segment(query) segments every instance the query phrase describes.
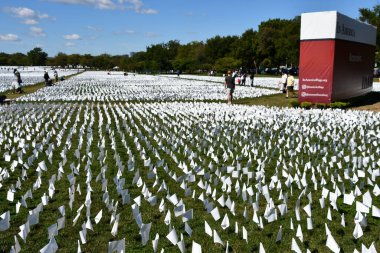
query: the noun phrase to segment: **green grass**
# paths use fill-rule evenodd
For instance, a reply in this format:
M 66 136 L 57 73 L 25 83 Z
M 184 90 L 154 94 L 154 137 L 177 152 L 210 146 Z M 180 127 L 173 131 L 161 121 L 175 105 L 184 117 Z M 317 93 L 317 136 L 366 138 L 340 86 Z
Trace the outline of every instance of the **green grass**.
M 274 106 L 281 107 L 291 107 L 290 103 L 292 102 L 290 101 L 298 101 L 298 98 L 295 98 L 291 97 L 287 98 L 286 99 L 285 94 L 280 93 L 282 94 L 278 94 L 263 96 L 255 98 L 249 98 L 237 99 L 233 101 L 234 104 L 251 105 L 261 105 L 270 107 Z M 298 92 L 295 92 L 296 96 L 297 96 Z
M 263 96 L 255 98 L 248 98 L 238 99 L 234 100 L 234 104 L 253 105 L 261 105 L 270 107 L 274 106 L 279 107 L 291 107 L 291 101 L 298 101 L 298 98 L 285 98 L 285 94 L 275 94 L 271 95 Z M 349 99 L 342 100 L 342 102 L 348 102 L 349 104 L 348 108 L 354 109 L 358 107 L 366 106 L 370 106 L 380 102 L 380 92 L 371 92 L 367 94 L 362 96 Z M 299 92 L 295 91 L 297 97 Z

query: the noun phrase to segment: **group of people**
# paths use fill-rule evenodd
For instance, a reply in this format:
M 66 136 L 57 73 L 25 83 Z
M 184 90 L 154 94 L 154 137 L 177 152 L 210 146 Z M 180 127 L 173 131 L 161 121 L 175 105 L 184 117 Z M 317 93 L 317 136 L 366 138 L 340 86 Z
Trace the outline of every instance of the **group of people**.
M 234 70 L 236 71 L 231 72 L 231 76 L 234 78 L 235 84 L 242 85 L 240 86 L 244 86 L 246 85 L 246 81 L 248 76 L 248 73 L 240 71 Z M 254 73 L 252 70 L 249 75 L 250 81 L 250 86 L 253 87 L 254 85 Z
M 20 72 L 16 69 L 13 70 L 15 78 L 16 76 L 16 81 L 12 83 L 13 93 L 23 93 L 22 86 L 22 81 Z M 45 85 L 47 86 L 51 86 L 53 85 L 53 81 L 50 77 L 47 71 L 45 69 L 44 75 Z M 54 70 L 54 76 L 55 82 L 59 82 L 59 78 L 57 70 Z M 63 76 L 62 78 L 61 76 L 61 81 L 64 80 Z
M 284 93 L 286 94 L 286 98 L 288 98 L 290 93 L 291 95 L 292 93 L 292 97 L 295 97 L 294 89 L 294 85 L 295 81 L 293 74 L 290 70 L 288 74 L 286 71 L 283 71 L 280 83 L 280 90 Z
M 47 71 L 45 69 L 44 78 L 46 87 L 47 86 L 51 86 L 53 85 L 53 81 L 50 77 Z M 54 78 L 55 82 L 58 82 L 59 80 L 58 74 L 57 70 L 54 70 L 53 75 L 54 73 Z
M 232 104 L 234 89 L 235 91 L 235 86 L 236 84 L 235 79 L 238 78 L 237 83 L 245 86 L 246 78 L 247 76 L 244 72 L 239 78 L 239 75 L 237 71 L 232 72 L 229 69 L 225 78 L 224 86 L 227 92 L 227 100 L 228 104 Z M 280 83 L 281 87 L 280 88 L 285 94 L 286 92 L 286 98 L 288 98 L 290 94 L 294 97 L 295 97 L 294 86 L 295 80 L 292 72 L 287 73 L 286 71 L 283 71 Z M 251 86 L 253 87 L 254 78 L 254 74 L 252 71 L 250 76 L 251 82 Z
M 240 85 L 245 86 L 246 84 L 247 73 L 240 72 L 236 71 L 232 72 L 231 70 L 228 70 L 227 75 L 225 78 L 225 83 L 224 81 L 225 88 L 227 91 L 227 100 L 228 104 L 232 104 L 233 96 L 233 94 L 235 89 L 236 81 L 238 85 Z M 250 72 L 250 82 L 251 80 L 250 86 L 253 87 L 254 85 L 254 72 Z

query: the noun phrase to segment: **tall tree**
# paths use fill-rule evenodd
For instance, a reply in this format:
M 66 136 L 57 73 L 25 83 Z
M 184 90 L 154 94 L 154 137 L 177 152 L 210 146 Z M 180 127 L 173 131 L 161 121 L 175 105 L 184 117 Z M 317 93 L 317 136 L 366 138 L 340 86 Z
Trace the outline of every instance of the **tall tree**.
M 205 46 L 203 42 L 195 42 L 195 41 L 179 47 L 175 60 L 173 60 L 173 65 L 174 69 L 184 70 L 188 72 L 192 73 L 200 69 L 208 70 L 212 69 L 211 65 L 207 66 L 205 52 Z
M 54 59 L 54 65 L 57 66 L 66 67 L 64 66 L 68 65 L 68 56 L 65 54 L 61 52 L 59 53 L 58 53 Z
M 216 37 L 211 38 L 206 41 L 205 50 L 206 55 L 209 62 L 209 63 L 214 64 L 217 59 L 229 56 L 229 57 L 233 57 L 232 53 L 233 49 L 232 45 L 234 42 L 238 37 L 236 36 L 228 36 L 224 37 L 218 36 L 214 36 Z
M 373 10 L 366 8 L 360 8 L 359 11 L 360 15 L 359 20 L 365 22 L 366 22 L 376 27 L 377 27 L 377 31 L 376 50 L 378 52 L 380 49 L 380 5 L 376 5 L 371 9 Z M 377 52 L 376 56 L 376 62 L 380 63 L 380 55 Z
M 263 22 L 259 26 L 258 37 L 257 56 L 260 63 L 266 63 L 261 65 L 268 65 L 268 63 L 273 66 L 277 66 L 289 64 L 298 65 L 299 59 L 299 45 L 300 21 L 300 17 L 297 17 L 291 20 L 275 19 L 271 19 L 267 21 Z
M 245 70 L 249 70 L 254 68 L 254 60 L 256 55 L 257 39 L 257 32 L 252 29 L 250 29 L 245 31 L 242 35 L 242 36 L 235 40 L 235 41 L 232 45 L 232 51 L 233 57 L 240 60 L 242 66 Z
M 10 65 L 8 62 L 8 60 L 10 56 L 9 54 L 2 52 L 0 54 L 0 65 L 5 66 Z
M 18 66 L 24 66 L 28 65 L 28 59 L 26 55 L 21 53 L 14 53 L 16 54 L 11 54 L 13 55 L 9 58 L 8 63 L 9 65 Z
M 27 53 L 28 59 L 30 64 L 34 66 L 45 66 L 47 61 L 48 54 L 38 47 L 36 47 Z

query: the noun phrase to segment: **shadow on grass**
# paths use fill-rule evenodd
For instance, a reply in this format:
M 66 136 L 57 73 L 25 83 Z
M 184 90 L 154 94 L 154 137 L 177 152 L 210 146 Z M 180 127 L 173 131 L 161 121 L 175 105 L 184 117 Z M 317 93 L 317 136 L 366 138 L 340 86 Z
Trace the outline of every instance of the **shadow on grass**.
M 380 92 L 371 92 L 362 96 L 345 100 L 342 101 L 347 102 L 351 103 L 350 104 L 350 107 L 354 107 L 365 106 L 373 105 L 380 102 Z

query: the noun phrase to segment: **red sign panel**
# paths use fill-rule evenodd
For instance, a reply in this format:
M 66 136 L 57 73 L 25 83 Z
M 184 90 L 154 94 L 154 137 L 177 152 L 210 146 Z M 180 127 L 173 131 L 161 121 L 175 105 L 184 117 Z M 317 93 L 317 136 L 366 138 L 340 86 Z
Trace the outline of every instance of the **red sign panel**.
M 314 103 L 330 103 L 332 98 L 332 89 L 334 66 L 334 58 L 335 40 L 311 40 L 309 41 L 301 41 L 300 46 L 300 62 L 299 69 L 300 67 L 299 82 L 299 101 L 302 102 L 306 101 Z

